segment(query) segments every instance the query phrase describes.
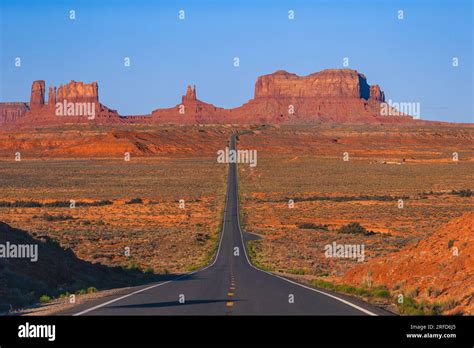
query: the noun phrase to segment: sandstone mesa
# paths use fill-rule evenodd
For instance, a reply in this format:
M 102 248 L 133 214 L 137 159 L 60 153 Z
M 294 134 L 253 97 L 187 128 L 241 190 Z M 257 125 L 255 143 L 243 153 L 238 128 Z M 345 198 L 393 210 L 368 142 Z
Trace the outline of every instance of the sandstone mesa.
M 409 115 L 393 116 L 382 116 L 380 112 L 381 104 L 385 102 L 385 94 L 378 85 L 369 85 L 365 76 L 352 69 L 328 69 L 305 76 L 300 76 L 280 70 L 271 74 L 260 76 L 255 83 L 254 97 L 242 106 L 231 109 L 222 108 L 198 99 L 196 87 L 188 86 L 186 93 L 182 98 L 181 103 L 171 108 L 159 108 L 146 115 L 134 116 L 120 115 L 117 110 L 111 109 L 99 102 L 99 90 L 97 82 L 87 83 L 72 81 L 58 87 L 49 86 L 47 94 L 45 81 L 41 80 L 32 83 L 30 102 L 14 102 L 0 103 L 0 124 L 23 127 L 73 123 L 120 124 L 252 124 L 260 123 L 285 124 L 349 123 L 354 124 L 387 123 L 408 123 L 415 122 Z M 56 103 L 89 103 L 93 105 L 96 118 L 92 119 L 80 115 L 60 117 L 54 112 Z

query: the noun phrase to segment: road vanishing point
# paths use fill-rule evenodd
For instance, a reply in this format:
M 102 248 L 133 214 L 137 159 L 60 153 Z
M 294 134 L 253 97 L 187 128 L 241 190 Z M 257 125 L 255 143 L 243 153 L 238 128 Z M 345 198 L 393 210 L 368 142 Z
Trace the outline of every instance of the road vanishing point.
M 351 297 L 310 287 L 279 275 L 256 268 L 250 261 L 244 246 L 247 241 L 254 239 L 254 235 L 242 231 L 239 220 L 239 212 L 237 164 L 229 163 L 227 190 L 223 226 L 217 252 L 212 262 L 205 268 L 176 276 L 169 280 L 127 289 L 127 293 L 122 293 L 75 306 L 59 314 L 62 315 L 100 315 L 104 316 L 119 315 L 154 315 L 158 316 L 177 315 L 383 315 L 390 314 L 381 309 Z M 236 150 L 236 134 L 230 138 L 230 148 Z M 237 249 L 239 255 L 234 255 Z

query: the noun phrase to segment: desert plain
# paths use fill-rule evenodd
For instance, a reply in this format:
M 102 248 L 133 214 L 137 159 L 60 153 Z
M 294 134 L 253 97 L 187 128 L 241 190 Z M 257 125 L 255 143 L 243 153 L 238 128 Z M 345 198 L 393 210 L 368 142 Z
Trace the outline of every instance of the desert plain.
M 49 237 L 87 262 L 160 275 L 181 273 L 203 267 L 213 258 L 218 242 L 225 196 L 227 165 L 217 162 L 217 152 L 226 148 L 231 132 L 238 132 L 238 148 L 258 151 L 258 165 L 239 164 L 239 189 L 242 227 L 258 237 L 246 245 L 253 263 L 261 268 L 333 291 L 346 292 L 402 314 L 472 313 L 473 261 L 468 252 L 472 241 L 472 175 L 474 167 L 474 128 L 470 125 L 424 125 L 383 125 L 163 126 L 103 126 L 66 125 L 34 130 L 16 130 L 0 133 L 1 221 L 36 237 Z M 324 247 L 334 244 L 364 246 L 364 258 L 328 257 Z M 413 265 L 402 264 L 408 258 L 430 264 L 415 273 Z M 414 245 L 437 238 L 436 246 L 414 251 Z M 407 297 L 410 307 L 396 303 L 399 294 Z M 457 283 L 452 281 L 459 273 L 464 276 Z M 52 298 L 59 293 L 56 289 L 50 289 Z M 454 257 L 452 248 L 457 248 L 458 254 Z

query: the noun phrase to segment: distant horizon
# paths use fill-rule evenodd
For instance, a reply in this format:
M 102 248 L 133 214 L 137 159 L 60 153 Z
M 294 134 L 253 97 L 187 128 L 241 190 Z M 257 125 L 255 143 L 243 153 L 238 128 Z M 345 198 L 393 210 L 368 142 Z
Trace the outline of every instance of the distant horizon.
M 112 110 L 116 110 L 121 117 L 146 116 L 151 116 L 152 112 L 157 109 L 163 109 L 175 107 L 175 106 L 180 104 L 181 97 L 185 95 L 188 86 L 195 86 L 192 84 L 183 85 L 183 91 L 180 95 L 176 97 L 177 102 L 170 106 L 165 106 L 157 105 L 151 109 L 148 113 L 137 114 L 137 113 L 124 114 L 118 109 L 113 106 L 115 105 L 109 105 L 102 102 L 101 97 L 101 82 L 96 80 L 91 81 L 71 80 L 55 85 L 48 84 L 48 80 L 44 79 L 32 80 L 31 85 L 35 81 L 45 81 L 45 104 L 48 104 L 49 87 L 58 87 L 63 86 L 71 82 L 81 82 L 88 85 L 96 82 L 98 86 L 98 92 L 99 102 Z M 278 72 L 283 72 L 301 77 L 304 77 L 327 70 L 347 70 L 354 71 L 361 75 L 365 76 L 369 80 L 364 73 L 355 69 L 347 68 L 327 68 L 304 75 L 299 75 L 283 69 L 276 70 L 272 72 L 257 76 L 254 83 L 252 90 L 254 90 L 255 84 L 259 76 L 270 75 L 274 74 Z M 248 102 L 248 100 L 243 102 L 241 105 L 237 105 L 229 108 L 218 105 L 211 100 L 204 100 L 199 97 L 199 86 L 195 85 L 198 100 L 214 106 L 226 109 L 234 109 Z M 426 119 L 425 121 L 441 122 L 467 124 L 473 123 L 474 122 L 450 121 L 445 121 Z M 17 102 L 29 104 L 29 98 L 24 101 L 0 101 L 1 102 Z M 375 85 L 381 85 L 377 83 L 369 84 L 370 86 Z M 385 103 L 389 102 L 390 97 L 387 97 Z M 382 93 L 384 91 L 381 86 Z M 252 96 L 249 100 L 254 98 Z
M 72 80 L 87 83 L 98 82 L 100 102 L 124 115 L 145 115 L 157 108 L 174 107 L 186 91 L 187 85 L 196 85 L 198 99 L 228 109 L 238 107 L 252 98 L 257 77 L 281 70 L 304 76 L 327 69 L 351 69 L 365 75 L 369 85 L 379 85 L 388 99 L 397 102 L 416 102 L 421 104 L 421 120 L 467 123 L 474 122 L 472 40 L 472 4 L 469 0 L 451 1 L 361 1 L 356 3 L 346 0 L 335 2 L 321 0 L 310 3 L 302 0 L 276 2 L 267 0 L 218 2 L 214 0 L 169 2 L 165 1 L 150 2 L 139 0 L 130 4 L 123 0 L 103 1 L 80 0 L 69 3 L 25 0 L 21 1 L 5 0 L 1 3 L 0 102 L 28 102 L 33 80 L 45 80 L 47 87 L 68 83 Z M 18 56 L 22 61 L 20 68 L 14 65 Z M 402 20 L 396 17 L 401 9 L 404 15 Z M 75 11 L 75 20 L 70 18 L 70 10 Z M 294 11 L 294 19 L 289 20 L 289 11 Z M 180 10 L 184 10 L 184 19 L 179 18 Z M 348 66 L 343 66 L 344 58 L 348 58 Z M 239 66 L 235 67 L 235 58 L 239 58 Z M 130 65 L 123 63 L 128 56 Z M 458 65 L 453 67 L 455 57 Z

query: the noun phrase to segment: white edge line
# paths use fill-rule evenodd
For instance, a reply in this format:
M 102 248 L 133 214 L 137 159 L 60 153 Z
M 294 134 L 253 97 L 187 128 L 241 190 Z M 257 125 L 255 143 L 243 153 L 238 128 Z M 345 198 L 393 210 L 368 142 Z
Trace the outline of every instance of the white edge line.
M 347 305 L 359 310 L 364 313 L 373 316 L 377 316 L 377 314 L 363 308 L 348 301 L 328 293 L 310 287 L 299 283 L 278 275 L 258 268 L 251 263 L 248 257 L 242 231 L 240 224 L 240 216 L 239 212 L 240 210 L 240 206 L 238 190 L 237 167 L 236 165 L 236 174 L 235 172 L 236 180 L 237 212 L 239 213 L 237 214 L 238 226 L 241 237 L 243 247 L 245 256 L 248 263 L 251 267 L 257 270 L 276 277 L 296 285 L 304 288 L 327 296 L 337 300 Z
M 224 209 L 224 213 L 222 229 L 218 249 L 215 257 L 212 263 L 204 268 L 183 274 L 174 279 L 141 289 L 120 297 L 95 306 L 80 312 L 72 315 L 73 316 L 79 316 L 103 307 L 142 292 L 167 284 L 182 278 L 207 269 L 213 266 L 216 262 L 220 251 L 224 233 L 225 231 L 225 220 L 227 212 L 226 208 L 227 208 L 228 195 L 226 191 L 226 199 Z M 236 187 L 237 209 L 238 214 L 237 215 L 238 226 L 245 255 L 247 262 L 251 267 L 257 270 L 304 288 L 312 291 L 317 292 L 332 298 L 372 316 L 376 316 L 378 315 L 365 309 L 350 302 L 330 294 L 304 285 L 293 281 L 270 272 L 262 270 L 254 266 L 250 261 L 247 254 L 242 231 L 240 224 L 240 219 L 239 210 L 240 205 L 238 193 L 238 189 L 237 168 L 236 169 Z
M 224 209 L 223 223 L 217 252 L 212 263 L 203 268 L 183 274 L 174 279 L 170 280 L 141 289 L 125 295 L 95 306 L 82 311 L 72 315 L 73 316 L 80 316 L 87 313 L 103 307 L 121 300 L 142 292 L 167 284 L 193 274 L 199 272 L 203 271 L 213 266 L 216 262 L 218 258 L 220 251 L 224 233 L 226 229 L 224 229 L 227 212 L 226 208 L 227 208 L 228 195 L 226 191 L 226 197 Z M 228 190 L 228 184 L 227 187 Z

